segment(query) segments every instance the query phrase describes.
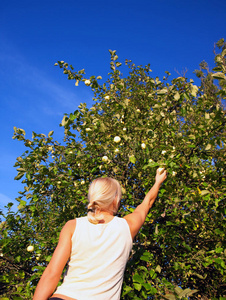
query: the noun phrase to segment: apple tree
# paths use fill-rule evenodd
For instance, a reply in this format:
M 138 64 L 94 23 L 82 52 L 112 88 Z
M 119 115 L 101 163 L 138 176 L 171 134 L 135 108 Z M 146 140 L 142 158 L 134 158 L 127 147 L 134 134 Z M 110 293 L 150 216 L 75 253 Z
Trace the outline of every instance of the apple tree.
M 69 114 L 65 114 L 60 125 L 64 128 L 64 140 L 60 142 L 54 140 L 52 131 L 47 135 L 34 133 L 31 139 L 27 138 L 24 129 L 15 128 L 14 138 L 24 143 L 27 150 L 17 160 L 15 164 L 18 174 L 15 179 L 22 180 L 25 189 L 18 194 L 18 210 L 15 214 L 11 210 L 12 204 L 8 203 L 8 213 L 4 215 L 5 220 L 1 224 L 1 285 L 0 292 L 2 299 L 30 299 L 41 275 L 49 261 L 56 245 L 62 226 L 70 219 L 86 215 L 87 211 L 87 193 L 89 185 L 93 179 L 102 176 L 114 177 L 121 183 L 123 195 L 119 213 L 121 217 L 131 212 L 142 200 L 154 182 L 157 167 L 165 167 L 168 172 L 168 177 L 161 187 L 157 200 L 147 216 L 146 221 L 134 241 L 133 249 L 127 265 L 121 299 L 225 299 L 226 293 L 225 201 L 226 191 L 225 165 L 226 157 L 225 146 L 226 138 L 225 131 L 226 64 L 225 60 L 226 50 L 223 38 L 217 44 L 219 51 L 215 57 L 215 67 L 210 71 L 206 63 L 200 63 L 200 69 L 195 71 L 200 85 L 195 85 L 193 80 L 181 75 L 173 79 L 168 71 L 162 79 L 151 76 L 150 65 L 138 66 L 126 59 L 124 68 L 119 61 L 115 51 L 111 51 L 110 71 L 107 81 L 101 84 L 101 76 L 87 78 L 84 70 L 75 71 L 73 67 L 61 60 L 57 64 L 70 80 L 75 80 L 75 85 L 84 84 L 93 91 L 93 106 L 89 109 L 85 103 L 81 103 L 75 111 Z M 128 72 L 124 77 L 122 71 Z

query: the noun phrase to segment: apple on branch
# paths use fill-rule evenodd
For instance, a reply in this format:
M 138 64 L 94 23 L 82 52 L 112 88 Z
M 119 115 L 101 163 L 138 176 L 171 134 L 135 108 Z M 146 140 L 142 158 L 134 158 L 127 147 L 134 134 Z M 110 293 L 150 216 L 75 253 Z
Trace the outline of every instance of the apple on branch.
M 114 138 L 114 142 L 118 143 L 122 140 L 121 139 L 119 136 L 115 136 Z
M 85 80 L 85 85 L 88 86 L 91 84 L 90 80 L 86 79 L 88 80 Z
M 108 157 L 107 156 L 103 156 L 102 159 L 103 162 L 107 162 L 108 161 Z
M 141 146 L 142 149 L 145 149 L 146 148 L 146 144 L 144 143 L 142 143 Z
M 159 174 L 161 175 L 165 170 L 165 168 L 163 167 L 159 167 L 158 170 Z
M 29 252 L 33 252 L 34 250 L 34 246 L 33 245 L 29 245 L 27 248 L 28 253 Z

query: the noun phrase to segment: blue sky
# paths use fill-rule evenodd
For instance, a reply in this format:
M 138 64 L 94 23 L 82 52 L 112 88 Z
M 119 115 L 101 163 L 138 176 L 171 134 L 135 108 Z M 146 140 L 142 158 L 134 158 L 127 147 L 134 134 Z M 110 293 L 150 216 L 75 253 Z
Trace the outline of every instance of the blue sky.
M 54 129 L 54 138 L 61 142 L 63 135 L 63 129 L 59 126 L 64 114 L 74 111 L 81 102 L 92 103 L 92 94 L 90 89 L 81 84 L 76 88 L 73 81 L 69 81 L 59 68 L 54 66 L 55 61 L 63 60 L 73 65 L 78 70 L 85 68 L 88 77 L 92 75 L 100 75 L 106 80 L 109 70 L 110 55 L 108 49 L 116 50 L 121 62 L 130 59 L 137 65 L 144 65 L 150 63 L 153 71 L 153 76 L 163 76 L 166 70 L 172 73 L 172 77 L 177 75 L 176 70 L 180 72 L 187 69 L 187 76 L 194 78 L 193 71 L 198 68 L 199 63 L 204 60 L 213 66 L 213 55 L 214 44 L 222 37 L 226 38 L 226 0 L 197 0 L 186 1 L 172 0 L 142 0 L 138 1 L 130 0 L 99 1 L 53 0 L 31 0 L 0 0 L 0 113 L 1 131 L 0 154 L 1 158 L 0 171 L 0 209 L 9 202 L 15 202 L 14 211 L 18 203 L 14 200 L 18 195 L 18 191 L 23 190 L 22 184 L 14 179 L 16 175 L 16 170 L 13 166 L 16 160 L 25 150 L 23 144 L 12 139 L 14 126 L 25 129 L 27 138 L 31 138 L 32 131 L 46 134 Z

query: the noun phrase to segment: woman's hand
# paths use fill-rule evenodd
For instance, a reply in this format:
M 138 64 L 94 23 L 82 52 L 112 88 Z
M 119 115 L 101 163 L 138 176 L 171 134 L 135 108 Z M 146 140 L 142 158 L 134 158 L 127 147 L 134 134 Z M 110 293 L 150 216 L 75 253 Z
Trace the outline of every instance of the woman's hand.
M 167 172 L 164 168 L 163 172 L 159 167 L 156 172 L 156 176 L 155 179 L 156 183 L 161 184 L 162 184 L 167 177 Z

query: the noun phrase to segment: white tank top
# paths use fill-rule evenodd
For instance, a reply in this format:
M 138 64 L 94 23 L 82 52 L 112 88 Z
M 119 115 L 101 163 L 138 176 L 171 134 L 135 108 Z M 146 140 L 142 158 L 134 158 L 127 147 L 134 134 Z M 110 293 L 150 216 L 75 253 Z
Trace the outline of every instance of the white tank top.
M 68 270 L 62 285 L 58 287 L 55 293 L 64 295 L 79 300 L 116 300 L 120 299 L 120 295 L 125 267 L 132 247 L 132 239 L 129 227 L 125 219 L 115 217 L 108 223 L 93 224 L 88 221 L 87 217 L 82 217 L 75 220 L 77 221 L 75 231 L 72 237 L 72 247 Z

